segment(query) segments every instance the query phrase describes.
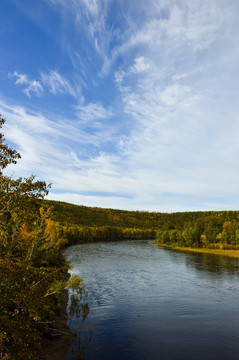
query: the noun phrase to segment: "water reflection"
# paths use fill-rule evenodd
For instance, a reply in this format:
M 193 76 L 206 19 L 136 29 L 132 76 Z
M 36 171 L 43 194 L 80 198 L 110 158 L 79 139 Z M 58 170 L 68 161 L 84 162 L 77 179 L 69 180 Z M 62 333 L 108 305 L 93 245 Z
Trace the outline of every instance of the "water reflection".
M 73 316 L 69 323 L 71 330 L 77 334 L 71 351 L 68 355 L 67 360 L 85 359 L 92 360 L 122 359 L 127 360 L 141 359 L 192 360 L 222 360 L 226 359 L 239 360 L 239 325 L 238 321 L 239 313 L 238 298 L 239 294 L 238 277 L 239 266 L 238 261 L 234 259 L 203 254 L 173 251 L 165 248 L 159 248 L 147 241 L 126 241 L 117 243 L 85 244 L 67 249 L 66 255 L 72 266 L 74 271 L 84 279 L 89 296 L 87 300 L 90 311 L 85 319 Z
M 201 272 L 207 272 L 210 274 L 215 274 L 216 278 L 218 275 L 231 276 L 239 276 L 239 259 L 231 258 L 227 256 L 211 254 L 204 253 L 200 253 L 184 251 L 179 251 L 172 249 L 167 249 L 171 257 L 172 261 L 177 262 L 178 260 L 182 262 L 182 257 L 184 258 L 186 266 L 193 268 Z

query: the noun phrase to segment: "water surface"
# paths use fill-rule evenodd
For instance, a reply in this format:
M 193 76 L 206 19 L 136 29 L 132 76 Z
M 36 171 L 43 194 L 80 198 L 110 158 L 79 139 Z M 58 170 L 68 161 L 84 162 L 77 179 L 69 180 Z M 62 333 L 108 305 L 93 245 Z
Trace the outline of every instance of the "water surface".
M 86 319 L 74 317 L 69 321 L 70 328 L 78 334 L 66 359 L 71 360 L 83 358 L 87 360 L 132 360 L 137 359 L 144 360 L 198 360 L 239 360 L 239 260 L 215 255 L 181 252 L 156 246 L 147 240 L 130 241 L 83 244 L 73 246 L 67 249 L 65 253 L 72 266 L 72 271 L 82 277 L 86 283 L 90 312 Z

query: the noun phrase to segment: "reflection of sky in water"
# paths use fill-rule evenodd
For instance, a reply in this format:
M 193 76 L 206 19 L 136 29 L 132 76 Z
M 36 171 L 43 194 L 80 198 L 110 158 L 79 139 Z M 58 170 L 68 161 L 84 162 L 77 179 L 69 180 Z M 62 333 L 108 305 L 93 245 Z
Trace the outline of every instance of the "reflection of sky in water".
M 239 313 L 238 301 L 239 289 L 237 278 L 238 270 L 238 262 L 234 259 L 197 254 L 172 251 L 163 248 L 159 248 L 147 241 L 129 241 L 125 242 L 111 243 L 84 244 L 67 249 L 66 254 L 73 267 L 73 271 L 84 277 L 89 295 L 90 314 L 83 324 L 81 319 L 73 319 L 70 323 L 73 330 L 82 330 L 81 337 L 91 329 L 93 333 L 91 342 L 85 340 L 86 350 L 86 359 L 152 359 L 203 359 L 239 359 L 237 348 L 239 337 L 239 326 L 237 321 Z M 76 359 L 70 355 L 68 359 Z

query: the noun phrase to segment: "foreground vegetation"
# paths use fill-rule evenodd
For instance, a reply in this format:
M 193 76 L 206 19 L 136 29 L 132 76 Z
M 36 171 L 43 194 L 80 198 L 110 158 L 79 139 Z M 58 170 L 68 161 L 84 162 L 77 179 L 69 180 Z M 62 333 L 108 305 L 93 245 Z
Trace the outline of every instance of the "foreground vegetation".
M 42 336 L 49 334 L 50 329 L 49 324 L 53 329 L 54 319 L 58 311 L 61 292 L 67 287 L 79 288 L 82 284 L 82 280 L 74 277 L 68 282 L 67 277 L 68 267 L 61 252 L 61 248 L 65 240 L 57 237 L 54 223 L 50 219 L 50 208 L 45 204 L 38 201 L 48 193 L 49 185 L 41 181 L 36 181 L 34 177 L 13 179 L 3 174 L 3 170 L 10 164 L 14 164 L 20 158 L 20 154 L 6 144 L 3 133 L 0 133 L 0 254 L 0 360 L 14 359 L 34 359 L 39 349 Z M 0 129 L 6 120 L 0 116 Z

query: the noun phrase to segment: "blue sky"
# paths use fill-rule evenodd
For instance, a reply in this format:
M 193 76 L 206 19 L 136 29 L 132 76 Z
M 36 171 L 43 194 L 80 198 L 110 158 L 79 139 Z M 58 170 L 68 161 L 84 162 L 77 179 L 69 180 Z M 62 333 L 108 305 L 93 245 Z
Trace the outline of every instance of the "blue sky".
M 17 165 L 8 168 L 7 173 L 15 177 L 34 174 L 39 178 L 53 183 L 48 198 L 82 205 L 123 209 L 171 212 L 180 211 L 238 209 L 239 203 L 239 2 L 233 0 L 31 0 L 0 0 L 0 112 L 7 120 L 4 131 L 9 143 L 21 153 L 22 158 Z

